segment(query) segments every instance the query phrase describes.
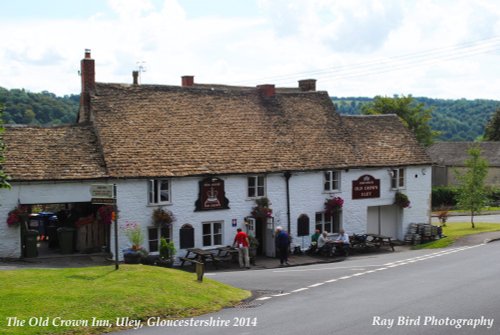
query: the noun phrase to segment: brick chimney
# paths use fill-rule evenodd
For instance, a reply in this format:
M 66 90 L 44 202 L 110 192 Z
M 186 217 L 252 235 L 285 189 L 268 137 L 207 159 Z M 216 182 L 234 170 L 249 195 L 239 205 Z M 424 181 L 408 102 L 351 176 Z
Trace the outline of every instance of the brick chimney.
M 91 53 L 90 49 L 85 49 L 85 54 L 84 59 L 81 60 L 81 68 L 80 72 L 81 78 L 81 87 L 80 104 L 80 108 L 78 117 L 77 122 L 85 122 L 90 120 L 90 96 L 95 90 L 95 61 L 91 57 Z
M 194 76 L 190 75 L 186 75 L 181 77 L 182 81 L 182 87 L 190 87 L 194 85 Z
M 276 93 L 274 84 L 264 84 L 262 85 L 258 85 L 257 88 L 260 94 L 265 97 L 271 97 L 275 96 Z
M 299 80 L 298 82 L 299 88 L 300 90 L 305 92 L 308 91 L 316 91 L 316 79 L 305 79 L 303 80 Z
M 132 72 L 133 80 L 133 85 L 139 85 L 139 71 L 134 71 Z

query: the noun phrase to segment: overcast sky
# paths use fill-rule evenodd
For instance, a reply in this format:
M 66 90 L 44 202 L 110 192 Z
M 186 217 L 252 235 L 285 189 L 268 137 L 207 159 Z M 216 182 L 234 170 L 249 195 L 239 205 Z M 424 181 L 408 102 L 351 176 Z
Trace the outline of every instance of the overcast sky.
M 96 63 L 96 79 L 100 82 L 132 82 L 131 72 L 140 66 L 146 71 L 141 74 L 141 83 L 179 85 L 181 75 L 195 75 L 195 82 L 244 85 L 273 84 L 280 86 L 296 86 L 299 79 L 316 78 L 318 90 L 327 90 L 331 96 L 367 96 L 401 94 L 439 98 L 500 99 L 500 2 L 496 0 L 417 0 L 413 1 L 377 0 L 89 0 L 14 0 L 0 2 L 0 86 L 6 88 L 25 88 L 34 92 L 46 90 L 60 95 L 80 93 L 79 64 L 86 48 L 91 49 Z

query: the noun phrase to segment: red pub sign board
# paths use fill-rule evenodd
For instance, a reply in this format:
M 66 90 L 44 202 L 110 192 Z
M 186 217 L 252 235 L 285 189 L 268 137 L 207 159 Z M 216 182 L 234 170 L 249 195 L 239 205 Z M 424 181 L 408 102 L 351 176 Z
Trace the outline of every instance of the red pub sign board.
M 370 175 L 364 175 L 355 180 L 352 181 L 352 199 L 378 198 L 380 197 L 380 179 L 376 179 Z
M 206 178 L 199 182 L 199 187 L 200 191 L 198 199 L 195 204 L 195 211 L 213 210 L 222 209 L 228 209 L 229 200 L 225 196 L 224 181 L 218 178 Z

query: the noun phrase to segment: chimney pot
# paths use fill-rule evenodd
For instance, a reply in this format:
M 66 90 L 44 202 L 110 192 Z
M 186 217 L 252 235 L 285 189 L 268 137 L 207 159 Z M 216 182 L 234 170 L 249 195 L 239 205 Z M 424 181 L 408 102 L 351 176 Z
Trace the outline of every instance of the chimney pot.
M 300 80 L 298 81 L 299 87 L 300 90 L 305 92 L 308 91 L 316 91 L 316 79 L 303 79 L 305 80 Z
M 134 71 L 132 72 L 133 80 L 133 85 L 138 85 L 139 83 L 139 71 Z
M 85 49 L 85 57 L 86 59 L 90 59 L 91 57 L 91 49 Z
M 190 87 L 194 85 L 194 76 L 190 75 L 186 75 L 181 77 L 182 87 Z
M 271 97 L 275 96 L 276 91 L 275 90 L 275 85 L 273 84 L 264 84 L 262 85 L 258 85 L 257 88 L 260 94 L 265 97 Z

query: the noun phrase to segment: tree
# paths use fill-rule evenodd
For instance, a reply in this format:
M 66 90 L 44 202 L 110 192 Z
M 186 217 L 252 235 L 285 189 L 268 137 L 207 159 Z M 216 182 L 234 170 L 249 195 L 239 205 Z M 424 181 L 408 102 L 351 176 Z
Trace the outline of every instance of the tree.
M 2 118 L 3 111 L 3 107 L 0 103 L 0 188 L 10 188 L 11 186 L 9 182 L 8 183 L 9 178 L 5 173 L 3 169 L 3 164 L 5 160 L 4 157 L 4 147 L 3 138 L 1 135 L 3 134 L 4 130 Z
M 485 180 L 488 170 L 488 163 L 485 159 L 481 157 L 481 149 L 477 146 L 472 146 L 467 151 L 470 157 L 470 158 L 465 161 L 466 171 L 463 173 L 459 173 L 459 171 L 455 171 L 456 177 L 458 181 L 458 185 L 457 204 L 459 208 L 470 211 L 472 228 L 475 228 L 474 219 L 474 215 L 478 214 L 482 208 L 486 205 L 488 199 L 485 184 Z
M 397 114 L 408 129 L 413 132 L 418 142 L 426 147 L 433 143 L 433 138 L 438 134 L 430 128 L 429 122 L 431 118 L 432 109 L 428 108 L 427 109 L 423 103 L 417 103 L 411 95 L 399 97 L 397 94 L 392 98 L 388 97 L 376 96 L 373 101 L 362 106 L 362 113 L 366 115 L 389 114 Z
M 495 113 L 491 116 L 491 118 L 485 127 L 484 140 L 489 141 L 500 141 L 500 108 L 498 108 Z

